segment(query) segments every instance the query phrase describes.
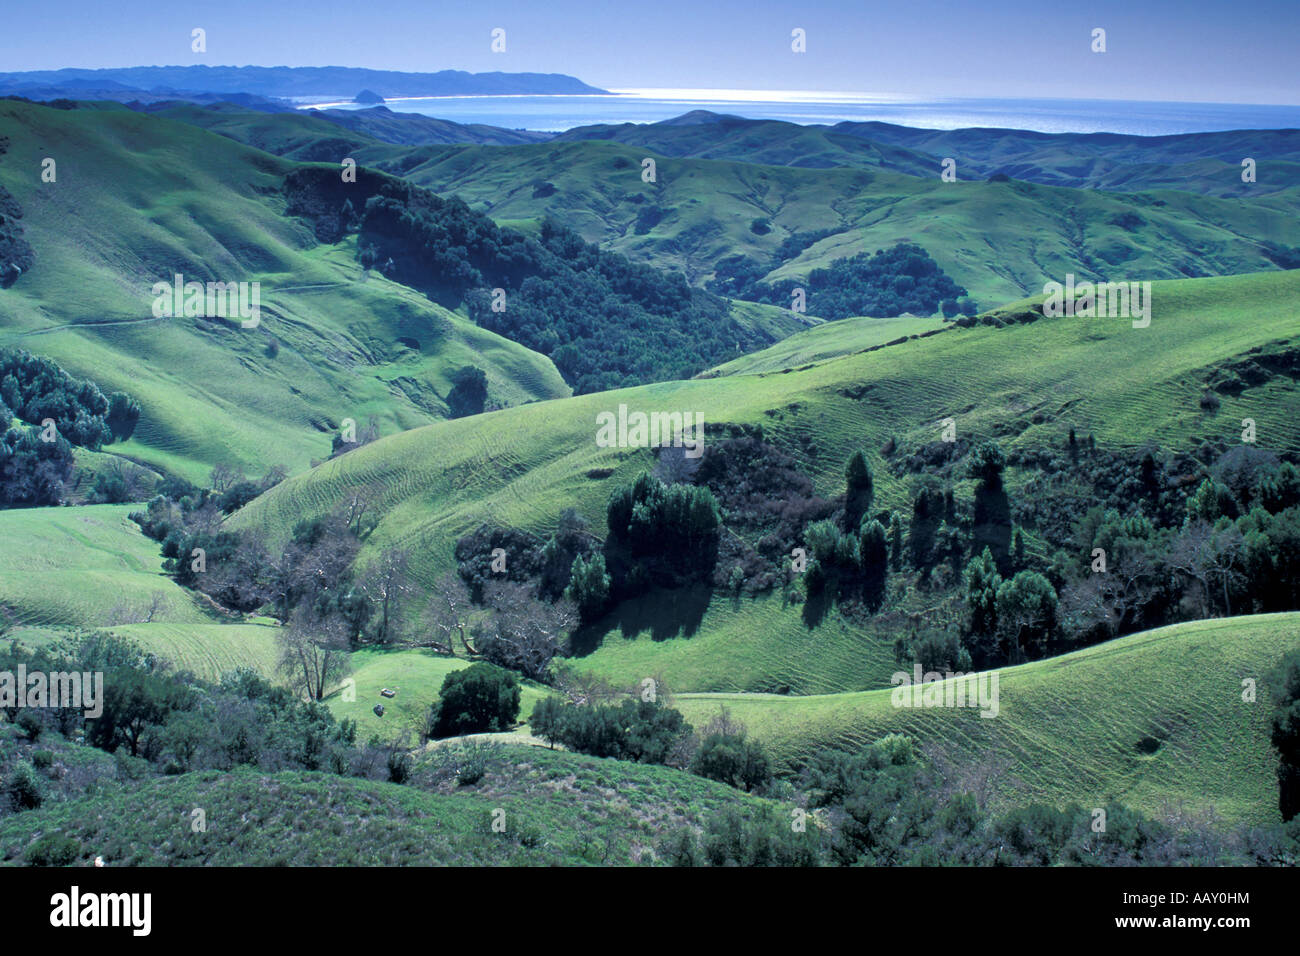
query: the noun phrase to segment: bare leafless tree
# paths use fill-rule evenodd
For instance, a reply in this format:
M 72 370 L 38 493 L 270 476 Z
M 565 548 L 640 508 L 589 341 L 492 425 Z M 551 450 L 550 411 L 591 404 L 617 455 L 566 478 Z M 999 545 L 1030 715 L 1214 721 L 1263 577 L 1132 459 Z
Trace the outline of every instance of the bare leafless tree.
M 702 456 L 697 455 L 693 457 L 687 455 L 685 446 L 665 445 L 657 449 L 657 460 L 653 471 L 654 476 L 666 483 L 689 483 L 702 462 Z
M 493 579 L 484 585 L 484 602 L 493 612 L 481 628 L 480 650 L 486 658 L 503 666 L 518 670 L 526 676 L 538 680 L 546 680 L 552 659 L 560 652 L 563 643 L 579 621 L 576 605 L 566 599 L 550 602 L 538 598 L 531 587 L 519 582 Z
M 609 702 L 620 696 L 622 692 L 600 676 L 589 672 L 575 672 L 570 669 L 561 669 L 556 676 L 554 685 L 570 703 L 580 705 L 589 705 Z
M 1214 596 L 1217 591 L 1222 597 L 1224 614 L 1232 615 L 1231 591 L 1244 580 L 1244 565 L 1246 554 L 1244 537 L 1234 525 L 1216 528 L 1204 521 L 1196 521 L 1188 524 L 1172 542 L 1167 559 L 1170 567 L 1198 586 L 1201 599 L 1199 617 L 1209 617 L 1214 611 Z
M 354 485 L 346 491 L 338 509 L 339 514 L 345 522 L 347 527 L 359 538 L 365 537 L 378 524 L 378 515 L 375 511 L 385 490 L 383 485 L 376 481 Z
M 209 485 L 214 491 L 221 493 L 226 491 L 235 484 L 244 479 L 243 473 L 240 469 L 229 466 L 224 463 L 218 463 L 210 470 Z
M 384 550 L 366 569 L 361 578 L 360 587 L 375 611 L 375 639 L 381 643 L 390 643 L 400 638 L 398 623 L 405 608 L 406 602 L 414 590 L 409 575 L 410 554 L 407 550 L 397 547 L 391 547 Z
M 296 610 L 290 624 L 277 630 L 277 642 L 279 653 L 276 671 L 289 682 L 290 686 L 316 701 L 322 700 L 332 685 L 347 673 L 349 666 L 348 649 L 349 645 L 346 622 L 336 615 L 320 617 L 304 606 Z
M 439 651 L 455 656 L 457 637 L 468 654 L 475 657 L 478 653 L 469 643 L 468 634 L 476 618 L 482 616 L 482 611 L 475 608 L 468 588 L 456 572 L 447 572 L 436 583 L 427 608 L 428 621 L 435 637 L 426 643 Z

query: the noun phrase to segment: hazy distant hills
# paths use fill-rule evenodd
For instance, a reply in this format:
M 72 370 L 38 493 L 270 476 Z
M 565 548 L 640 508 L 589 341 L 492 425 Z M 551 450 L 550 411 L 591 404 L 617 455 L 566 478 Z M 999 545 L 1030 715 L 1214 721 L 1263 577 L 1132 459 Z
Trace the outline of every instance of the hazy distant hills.
M 68 69 L 0 74 L 0 92 L 28 95 L 24 89 L 53 88 L 75 90 L 79 84 L 106 91 L 121 87 L 147 92 L 163 90 L 254 94 L 267 97 L 352 97 L 365 88 L 383 97 L 400 96 L 560 94 L 600 94 L 608 92 L 588 85 L 569 75 L 493 72 L 476 74 L 449 69 L 433 73 L 413 73 L 343 67 L 314 67 L 152 66 L 108 69 Z
M 314 115 L 321 116 L 342 127 L 396 145 L 419 145 L 448 144 L 470 142 L 503 145 L 542 142 L 553 138 L 551 133 L 523 130 L 513 130 L 482 124 L 464 124 L 420 114 L 396 112 L 382 105 L 371 108 L 357 110 L 335 109 L 310 111 Z
M 681 158 L 733 160 L 759 164 L 819 169 L 840 167 L 889 169 L 917 176 L 932 174 L 938 165 L 927 152 L 903 146 L 870 142 L 867 138 L 836 132 L 822 126 L 807 126 L 774 120 L 755 120 L 697 110 L 672 119 L 650 124 L 599 124 L 574 128 L 555 136 L 556 141 L 569 142 L 598 140 L 645 147 L 663 155 Z
M 367 147 L 447 145 L 451 144 L 516 145 L 549 140 L 549 134 L 499 128 L 478 124 L 461 124 L 416 114 L 395 113 L 385 107 L 357 110 L 312 110 L 273 114 L 229 104 L 211 106 L 171 101 L 146 106 L 143 111 L 204 128 L 271 153 L 300 161 L 338 161 L 343 156 Z
M 1257 163 L 1257 178 L 1248 188 L 1256 195 L 1288 188 L 1300 181 L 1300 130 L 1242 130 L 1151 137 L 1108 133 L 1077 134 L 989 128 L 929 130 L 876 122 L 845 122 L 830 126 L 752 119 L 697 110 L 670 120 L 649 124 L 592 125 L 571 129 L 556 136 L 557 141 L 607 140 L 652 149 L 661 154 L 683 158 L 718 159 L 807 168 L 878 168 L 937 178 L 943 158 L 955 159 L 957 180 L 968 181 L 998 175 L 1045 185 L 1125 191 L 1176 189 L 1209 195 L 1238 197 L 1242 194 L 1241 161 L 1252 157 Z
M 767 283 L 805 276 L 842 258 L 904 242 L 919 244 L 982 306 L 1019 298 L 1070 272 L 1098 281 L 1117 274 L 1163 279 L 1287 269 L 1300 245 L 1300 146 L 1297 131 L 1214 133 L 1155 139 L 1121 134 L 1105 157 L 1074 152 L 1102 138 L 974 129 L 948 133 L 871 124 L 917 147 L 874 141 L 837 128 L 745 119 L 699 111 L 666 122 L 580 127 L 539 142 L 526 132 L 468 125 L 381 109 L 269 113 L 237 108 L 172 104 L 148 109 L 289 159 L 337 164 L 344 156 L 448 196 L 456 195 L 505 226 L 532 229 L 549 215 L 581 233 L 585 239 L 704 285 L 724 260 L 739 256 L 766 270 Z M 1257 159 L 1260 182 L 1243 183 L 1234 152 Z M 656 183 L 643 182 L 641 160 L 648 154 L 659 157 Z M 938 174 L 945 156 L 956 159 L 957 182 L 943 182 Z M 1010 174 L 1018 142 L 1023 152 Z

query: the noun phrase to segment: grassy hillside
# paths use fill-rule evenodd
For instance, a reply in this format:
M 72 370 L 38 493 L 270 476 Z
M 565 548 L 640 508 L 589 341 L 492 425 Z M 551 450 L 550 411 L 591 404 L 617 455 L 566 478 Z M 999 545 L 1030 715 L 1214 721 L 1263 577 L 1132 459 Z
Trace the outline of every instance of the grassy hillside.
M 278 463 L 300 471 L 314 458 L 325 458 L 342 419 L 353 418 L 361 428 L 373 416 L 385 433 L 443 418 L 452 371 L 470 363 L 487 371 L 490 398 L 506 405 L 569 394 L 551 362 L 378 275 L 362 273 L 350 245 L 318 246 L 306 225 L 285 216 L 281 184 L 292 164 L 192 126 L 124 110 L 63 111 L 17 102 L 0 103 L 0 134 L 9 140 L 0 162 L 0 182 L 23 208 L 24 238 L 35 248 L 36 266 L 0 295 L 0 344 L 21 346 L 52 358 L 72 373 L 137 397 L 144 410 L 133 440 L 112 450 L 199 480 L 220 460 L 258 474 Z M 263 320 L 250 330 L 203 318 L 153 318 L 151 285 L 178 272 L 201 281 L 260 281 Z M 57 182 L 43 184 L 35 174 L 45 156 L 57 160 Z
M 194 626 L 211 624 L 216 620 L 203 612 L 188 592 L 163 575 L 157 543 L 145 538 L 127 516 L 134 506 L 100 505 L 69 508 L 45 508 L 0 511 L 0 536 L 6 543 L 0 551 L 0 602 L 11 625 L 64 628 L 111 626 L 143 622 L 151 616 L 155 621 Z
M 64 508 L 44 508 L 0 511 L 0 536 L 6 543 L 0 554 L 0 610 L 7 633 L 33 645 L 57 641 L 75 631 L 105 629 L 134 641 L 142 648 L 168 659 L 177 667 L 213 681 L 239 666 L 270 674 L 275 662 L 274 627 L 266 623 L 246 622 L 217 613 L 163 573 L 157 543 L 143 536 L 127 515 L 136 505 L 96 505 Z
M 552 215 L 594 241 L 704 282 L 724 256 L 743 254 L 766 264 L 782 240 L 805 233 L 833 232 L 768 276 L 770 280 L 806 275 L 838 258 L 907 241 L 918 242 L 985 308 L 1032 293 L 1069 272 L 1094 278 L 1166 278 L 1243 273 L 1275 267 L 1260 243 L 1300 244 L 1300 188 L 1292 185 L 1299 152 L 1294 131 L 1216 133 L 1169 137 L 1043 134 L 1004 130 L 929 131 L 878 124 L 844 124 L 831 128 L 694 113 L 662 123 L 580 127 L 547 142 L 528 145 L 390 145 L 396 134 L 383 128 L 344 131 L 320 118 L 185 106 L 168 113 L 282 155 L 336 161 L 344 155 L 469 202 L 501 223 L 519 224 Z M 1240 155 L 1269 156 L 1266 173 L 1254 184 L 1240 183 Z M 942 183 L 937 162 L 949 156 L 958 159 L 958 183 Z M 656 158 L 657 183 L 641 182 L 644 157 Z M 995 172 L 1024 182 L 985 182 Z
M 823 324 L 789 336 L 771 347 L 722 364 L 697 377 L 712 377 L 718 375 L 752 374 L 790 369 L 851 353 L 880 347 L 903 338 L 930 333 L 948 326 L 941 318 L 904 316 L 896 318 L 851 318 Z
M 317 773 L 200 772 L 124 785 L 111 783 L 94 795 L 0 819 L 0 856 L 8 865 L 23 863 L 27 849 L 41 836 L 56 830 L 78 841 L 82 865 L 101 855 L 107 865 L 341 865 L 354 866 L 650 864 L 663 834 L 684 825 L 698 826 L 729 807 L 753 814 L 767 803 L 730 788 L 680 771 L 523 747 L 508 747 L 489 753 L 483 779 L 461 787 L 438 769 L 456 756 L 431 754 L 417 766 L 416 782 L 405 786 Z M 206 812 L 207 831 L 192 832 L 191 811 L 198 806 Z M 505 833 L 492 831 L 495 810 L 505 811 Z
M 984 773 L 998 788 L 998 800 L 1046 801 L 1060 806 L 1075 799 L 1090 807 L 1114 799 L 1151 813 L 1167 801 L 1197 810 L 1212 808 L 1230 821 L 1277 822 L 1276 755 L 1268 742 L 1272 705 L 1265 675 L 1284 653 L 1300 648 L 1300 612 L 1191 622 L 1133 635 L 1062 656 L 1001 670 L 999 679 L 1000 711 L 995 718 L 980 718 L 978 710 L 953 708 L 899 709 L 892 705 L 890 690 L 806 697 L 730 694 L 678 695 L 676 704 L 696 726 L 705 723 L 723 707 L 765 743 L 783 766 L 797 765 L 818 749 L 830 746 L 858 747 L 893 731 L 911 735 L 938 752 L 971 780 Z M 1258 701 L 1242 701 L 1242 679 L 1258 681 Z
M 795 234 L 835 230 L 767 278 L 802 276 L 839 258 L 911 241 L 920 245 L 984 307 L 1020 298 L 1069 273 L 1109 279 L 1157 279 L 1242 273 L 1275 268 L 1259 246 L 1263 240 L 1300 245 L 1299 192 L 1289 191 L 1258 199 L 1223 199 L 1172 191 L 1117 194 L 1016 182 L 941 181 L 937 173 L 925 179 L 886 171 L 845 168 L 815 170 L 720 160 L 677 158 L 616 143 L 589 141 L 506 147 L 422 147 L 393 164 L 375 154 L 374 165 L 445 194 L 457 194 L 497 219 L 523 219 L 551 214 L 594 241 L 644 261 L 683 271 L 693 282 L 710 278 L 719 259 L 739 254 L 767 263 L 781 241 Z M 641 160 L 656 157 L 656 184 L 641 181 Z M 761 235 L 753 230 L 754 220 L 767 220 L 771 230 Z
M 168 103 L 149 107 L 147 112 L 204 128 L 258 149 L 292 160 L 336 162 L 365 148 L 382 151 L 384 144 L 400 146 L 463 143 L 509 145 L 549 140 L 548 134 L 509 130 L 479 124 L 465 125 L 416 114 L 398 114 L 384 106 L 357 110 L 322 110 L 269 113 L 225 103 L 204 107 L 188 103 Z
M 865 447 L 875 463 L 879 507 L 907 508 L 907 490 L 880 455 L 889 440 L 914 444 L 937 440 L 942 418 L 953 417 L 961 437 L 996 437 L 1008 451 L 1062 442 L 1070 426 L 1106 446 L 1185 448 L 1206 438 L 1227 443 L 1239 442 L 1242 418 L 1256 418 L 1261 448 L 1300 452 L 1300 394 L 1286 377 L 1224 397 L 1216 414 L 1201 408 L 1199 399 L 1212 366 L 1279 342 L 1293 343 L 1300 309 L 1300 271 L 1258 275 L 1155 283 L 1151 326 L 1136 330 L 1124 319 L 1046 318 L 1031 324 L 960 329 L 871 351 L 830 358 L 795 371 L 755 373 L 659 384 L 502 410 L 475 419 L 440 423 L 384 439 L 283 483 L 233 517 L 232 524 L 283 541 L 296 521 L 332 510 L 352 488 L 374 485 L 382 518 L 366 545 L 370 552 L 395 544 L 411 548 L 413 575 L 427 588 L 452 567 L 455 539 L 485 522 L 549 534 L 564 507 L 576 507 L 602 537 L 609 492 L 654 463 L 649 451 L 595 446 L 596 415 L 624 403 L 634 410 L 698 410 L 708 422 L 762 424 L 765 435 L 795 455 L 822 495 L 841 493 L 844 464 L 855 449 Z M 701 603 L 681 596 L 643 609 L 626 607 L 601 623 L 598 647 L 576 664 L 626 683 L 662 672 L 674 690 L 772 690 L 785 683 L 795 694 L 884 687 L 890 672 L 890 627 L 851 628 L 833 638 L 841 624 L 835 616 L 811 632 L 798 606 L 781 607 L 779 598 L 739 600 L 719 594 Z M 1013 498 L 1020 480 L 1013 469 L 1007 479 Z
M 1236 130 L 1157 136 L 1140 136 L 1112 133 L 1045 133 L 1026 130 L 987 128 L 928 130 L 875 122 L 843 122 L 826 129 L 827 136 L 838 134 L 864 139 L 879 147 L 886 145 L 958 160 L 958 167 L 982 177 L 997 173 L 1050 185 L 1126 191 L 1177 189 L 1224 197 L 1255 197 L 1294 189 L 1300 166 L 1300 130 Z M 1241 181 L 1241 159 L 1254 156 L 1266 172 L 1249 185 Z

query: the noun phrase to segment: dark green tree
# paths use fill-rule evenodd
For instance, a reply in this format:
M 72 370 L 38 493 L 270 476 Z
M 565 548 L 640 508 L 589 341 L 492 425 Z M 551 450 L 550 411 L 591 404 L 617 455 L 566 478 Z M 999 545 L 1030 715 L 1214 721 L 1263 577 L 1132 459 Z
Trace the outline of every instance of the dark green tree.
M 481 662 L 449 674 L 444 678 L 439 699 L 431 708 L 429 737 L 439 738 L 508 730 L 514 725 L 520 710 L 520 688 L 515 674 L 492 664 Z

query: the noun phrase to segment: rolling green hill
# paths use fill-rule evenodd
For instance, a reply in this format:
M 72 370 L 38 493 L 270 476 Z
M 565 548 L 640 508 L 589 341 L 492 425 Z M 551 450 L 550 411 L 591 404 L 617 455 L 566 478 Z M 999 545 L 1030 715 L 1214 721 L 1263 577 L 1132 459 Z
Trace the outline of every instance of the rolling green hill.
M 998 800 L 1041 801 L 1061 806 L 1075 799 L 1091 807 L 1112 799 L 1154 814 L 1168 802 L 1197 812 L 1212 808 L 1228 821 L 1277 822 L 1276 754 L 1268 743 L 1272 707 L 1265 675 L 1285 653 L 1300 648 L 1300 612 L 1189 622 L 1125 637 L 1062 656 L 1001 670 L 999 678 L 999 713 L 986 719 L 973 709 L 947 708 L 914 709 L 893 707 L 890 690 L 804 697 L 733 694 L 677 695 L 676 704 L 696 726 L 705 723 L 723 707 L 764 742 L 780 764 L 793 767 L 824 746 L 856 748 L 889 733 L 905 733 L 938 752 L 962 778 L 974 782 L 982 776 L 997 790 Z M 1259 700 L 1248 704 L 1241 698 L 1246 677 L 1259 683 Z
M 232 517 L 231 524 L 283 541 L 296 521 L 327 512 L 357 487 L 375 487 L 381 519 L 366 546 L 371 553 L 394 544 L 412 549 L 412 572 L 424 588 L 453 567 L 454 540 L 485 522 L 549 534 L 564 507 L 577 507 L 597 534 L 604 535 L 605 505 L 611 490 L 654 464 L 649 451 L 595 446 L 596 415 L 624 404 L 635 410 L 698 410 L 708 422 L 760 424 L 767 438 L 793 453 L 824 496 L 841 492 L 844 463 L 856 448 L 865 447 L 876 462 L 878 507 L 908 508 L 907 489 L 880 458 L 889 440 L 913 445 L 938 439 L 941 419 L 954 417 L 958 434 L 975 440 L 995 436 L 1009 452 L 1062 443 L 1070 426 L 1113 448 L 1188 448 L 1207 438 L 1227 444 L 1239 441 L 1242 418 L 1258 420 L 1261 446 L 1277 452 L 1300 452 L 1300 394 L 1285 376 L 1223 398 L 1217 414 L 1201 408 L 1199 400 L 1212 367 L 1261 348 L 1294 348 L 1300 297 L 1300 271 L 1254 275 L 1154 283 L 1152 325 L 1137 330 L 1125 319 L 1060 318 L 1007 326 L 959 329 L 870 351 L 814 361 L 809 367 L 659 384 L 518 407 L 467 420 L 444 422 L 383 439 L 279 485 Z M 625 609 L 601 622 L 599 646 L 573 664 L 625 684 L 659 673 L 674 690 L 831 692 L 885 686 L 893 669 L 891 627 L 848 627 L 834 617 L 810 631 L 797 606 L 781 607 L 779 597 L 738 600 L 718 594 L 701 604 L 678 595 L 672 603 Z M 1007 480 L 1013 496 L 1021 480 L 1012 468 Z M 1031 307 L 1026 301 L 1003 312 L 1011 317 Z
M 400 146 L 463 143 L 506 145 L 544 141 L 550 136 L 475 124 L 465 125 L 415 114 L 398 114 L 383 106 L 360 110 L 324 110 L 271 113 L 248 109 L 230 103 L 203 107 L 188 103 L 165 103 L 146 108 L 149 113 L 203 128 L 264 151 L 293 160 L 338 162 L 364 148 L 383 154 L 385 144 Z M 402 150 L 391 150 L 392 156 L 400 155 Z
M 1025 130 L 986 128 L 928 130 L 875 122 L 846 122 L 827 128 L 827 134 L 836 133 L 940 157 L 955 157 L 959 167 L 982 177 L 997 173 L 1050 185 L 1125 191 L 1176 189 L 1226 197 L 1255 197 L 1295 188 L 1300 167 L 1300 130 L 1236 130 L 1157 136 L 1141 136 L 1112 133 L 1047 133 Z M 1248 185 L 1241 180 L 1242 158 L 1253 157 L 1266 171 Z
M 657 863 L 655 850 L 665 833 L 684 825 L 698 827 L 729 807 L 751 815 L 769 802 L 681 771 L 515 746 L 488 753 L 483 779 L 458 788 L 454 775 L 406 786 L 319 773 L 198 772 L 126 785 L 111 783 L 93 795 L 0 819 L 0 858 L 9 865 L 23 864 L 28 848 L 41 836 L 56 830 L 77 841 L 82 865 L 101 855 L 107 865 L 315 866 L 478 865 L 624 865 Z M 199 833 L 191 829 L 191 810 L 204 808 L 207 828 Z M 416 769 L 435 774 L 438 756 L 431 753 Z M 492 831 L 495 810 L 504 810 L 505 832 Z
M 768 275 L 769 280 L 803 276 L 840 258 L 909 241 L 921 246 L 985 308 L 1040 291 L 1046 281 L 1063 281 L 1067 273 L 1110 280 L 1158 279 L 1243 273 L 1275 268 L 1260 243 L 1300 244 L 1300 191 L 1292 190 L 1257 199 L 1223 199 L 1170 190 L 1123 194 L 1067 189 L 1024 182 L 943 181 L 884 171 L 844 168 L 814 170 L 722 160 L 680 159 L 616 143 L 585 141 L 506 147 L 420 147 L 394 162 L 379 155 L 358 158 L 443 194 L 456 194 L 494 218 L 513 220 L 552 215 L 594 241 L 639 259 L 684 272 L 694 283 L 709 279 L 720 259 L 739 254 L 766 263 L 783 240 L 795 235 L 833 232 Z M 656 184 L 641 181 L 641 160 L 648 155 L 657 159 Z M 753 231 L 756 219 L 770 224 L 765 234 Z
M 351 244 L 320 246 L 303 223 L 285 216 L 281 183 L 292 164 L 192 126 L 125 110 L 59 110 L 13 101 L 0 103 L 0 135 L 9 141 L 0 162 L 0 181 L 23 209 L 24 238 L 34 247 L 36 266 L 0 295 L 0 341 L 51 357 L 72 373 L 133 395 L 144 409 L 132 441 L 111 450 L 199 481 L 220 461 L 260 474 L 278 463 L 298 471 L 329 454 L 331 438 L 346 417 L 363 427 L 373 416 L 384 433 L 444 418 L 451 373 L 466 364 L 486 370 L 490 399 L 505 405 L 566 395 L 569 391 L 549 360 L 432 303 L 423 296 L 358 267 Z M 260 281 L 263 321 L 253 330 L 201 318 L 154 319 L 152 286 L 178 272 L 200 281 Z M 57 181 L 44 184 L 39 176 L 45 156 L 56 160 Z
M 0 538 L 6 542 L 0 553 L 0 601 L 10 625 L 57 628 L 100 627 L 156 621 L 189 626 L 207 626 L 218 620 L 203 611 L 187 591 L 161 572 L 162 560 L 156 543 L 144 537 L 127 515 L 135 506 L 97 505 L 68 508 L 37 508 L 0 511 Z
M 0 537 L 6 544 L 0 552 L 0 612 L 6 633 L 33 645 L 61 639 L 72 632 L 102 629 L 116 633 L 206 679 L 217 680 L 227 671 L 246 666 L 270 675 L 275 661 L 274 627 L 266 623 L 248 622 L 218 612 L 164 574 L 157 543 L 145 537 L 127 516 L 137 505 L 90 505 L 67 508 L 41 508 L 0 511 Z
M 697 110 L 673 119 L 654 123 L 601 124 L 578 127 L 556 135 L 555 142 L 609 141 L 653 150 L 657 154 L 678 158 L 721 159 L 766 165 L 821 169 L 842 167 L 886 169 L 920 177 L 937 175 L 937 164 L 933 157 L 923 152 L 870 142 L 864 137 L 838 133 L 816 125 L 807 126 L 774 120 L 755 120 Z
M 740 253 L 764 264 L 788 238 L 828 234 L 768 275 L 770 280 L 800 276 L 840 258 L 906 241 L 919 243 L 985 308 L 1032 293 L 1069 272 L 1093 278 L 1155 279 L 1243 273 L 1276 267 L 1260 244 L 1300 245 L 1300 188 L 1294 185 L 1300 157 L 1295 131 L 1212 133 L 1170 137 L 1030 133 L 1010 130 L 915 130 L 883 124 L 844 124 L 831 128 L 694 113 L 660 123 L 581 127 L 533 145 L 392 145 L 338 130 L 327 133 L 313 117 L 186 107 L 171 114 L 285 156 L 338 160 L 347 150 L 355 159 L 446 195 L 457 194 L 502 224 L 554 216 L 592 241 L 704 282 L 722 258 Z M 1240 156 L 1269 157 L 1257 183 L 1240 182 Z M 941 182 L 938 161 L 951 155 L 959 161 L 957 183 Z M 641 161 L 656 158 L 656 184 L 641 182 Z M 395 139 L 395 132 L 357 127 L 381 139 Z M 1021 182 L 986 182 L 995 172 Z

